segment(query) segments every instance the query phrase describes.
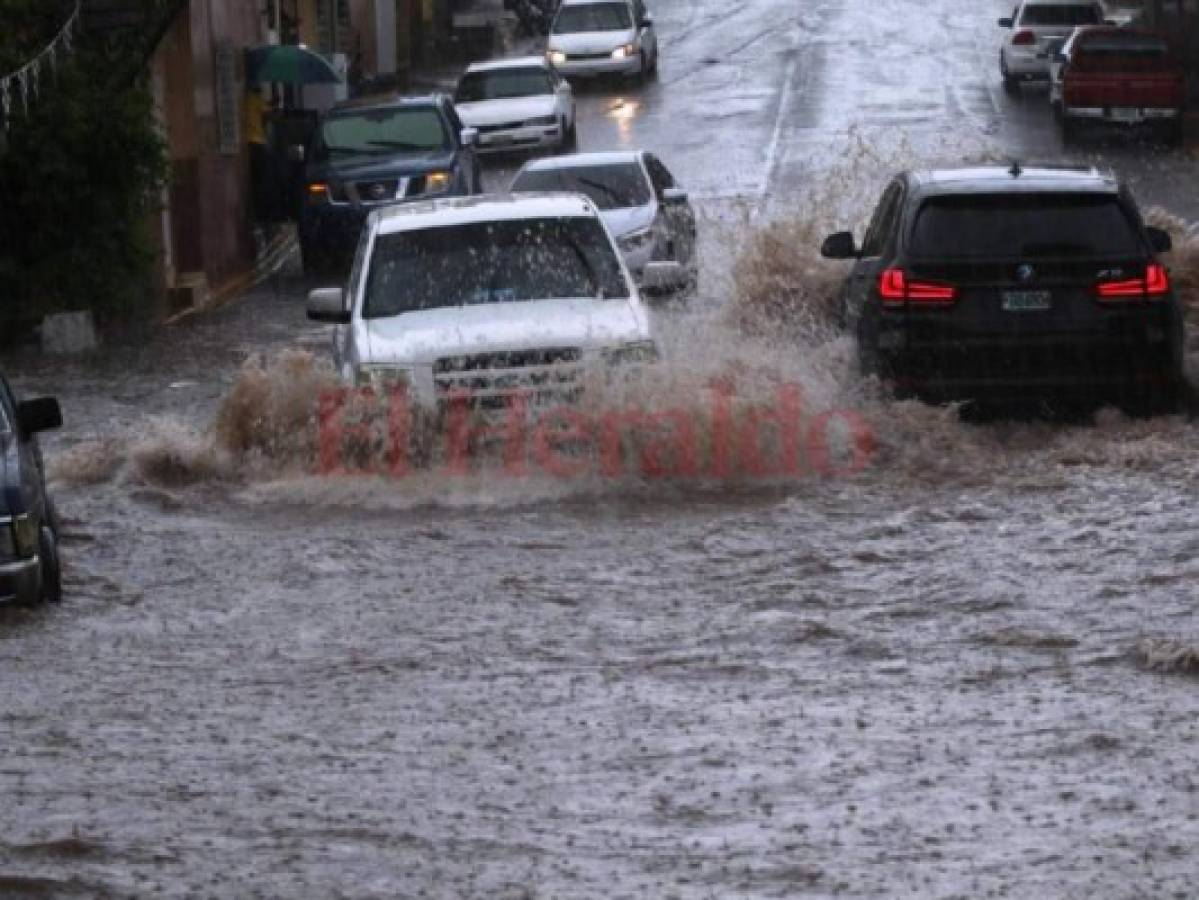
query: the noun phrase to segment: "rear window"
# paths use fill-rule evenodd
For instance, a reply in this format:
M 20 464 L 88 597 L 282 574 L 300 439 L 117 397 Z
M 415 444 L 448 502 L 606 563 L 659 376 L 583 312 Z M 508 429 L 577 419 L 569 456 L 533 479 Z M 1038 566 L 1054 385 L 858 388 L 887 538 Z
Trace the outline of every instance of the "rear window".
M 513 192 L 562 192 L 583 194 L 593 201 L 600 210 L 607 210 L 645 206 L 651 202 L 651 191 L 648 179 L 639 164 L 631 162 L 610 165 L 574 166 L 524 171 L 518 174 L 511 187 Z
M 939 260 L 958 259 L 1117 258 L 1142 255 L 1143 249 L 1137 230 L 1115 198 L 1109 195 L 1041 194 L 970 195 L 930 198 L 920 208 L 911 227 L 910 252 L 913 257 Z
M 1077 69 L 1092 70 L 1143 71 L 1170 68 L 1174 65 L 1170 48 L 1164 40 L 1148 36 L 1122 35 L 1113 33 L 1086 38 L 1080 41 L 1073 55 L 1073 64 Z
M 629 292 L 620 263 L 598 218 L 567 217 L 472 223 L 382 235 L 375 242 L 362 317 L 369 319 L 394 316 L 409 312 L 456 306 L 520 302 L 565 298 L 626 298 Z
M 1073 5 L 1063 4 L 1057 5 L 1045 4 L 1025 5 L 1018 24 L 1022 26 L 1067 27 L 1096 24 L 1100 24 L 1103 20 L 1101 10 L 1096 6 Z

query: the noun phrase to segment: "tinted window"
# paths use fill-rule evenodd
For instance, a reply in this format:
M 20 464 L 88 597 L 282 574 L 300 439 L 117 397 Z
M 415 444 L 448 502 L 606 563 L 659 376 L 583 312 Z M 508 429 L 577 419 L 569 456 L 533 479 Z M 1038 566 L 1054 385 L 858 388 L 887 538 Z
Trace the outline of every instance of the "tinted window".
M 1136 229 L 1114 197 L 1101 195 L 1055 194 L 1010 194 L 1006 195 L 964 195 L 929 199 L 922 205 L 913 223 L 910 252 L 914 257 L 943 259 L 1115 258 L 1141 255 L 1143 251 Z
M 1101 23 L 1103 21 L 1100 9 L 1096 6 L 1068 5 L 1026 5 L 1018 25 L 1026 26 L 1068 27 Z
M 592 3 L 580 5 L 566 6 L 561 8 L 554 22 L 553 33 L 558 34 L 609 31 L 624 31 L 632 28 L 632 22 L 627 4 L 622 3 Z
M 459 85 L 455 100 L 461 103 L 532 96 L 553 93 L 553 87 L 548 72 L 542 68 L 531 67 L 518 69 L 506 69 L 487 72 L 472 73 L 464 76 Z
M 881 255 L 894 228 L 901 206 L 903 187 L 899 182 L 890 185 L 881 199 L 863 242 L 862 253 L 863 257 L 875 257 Z
M 1097 70 L 1143 71 L 1170 67 L 1173 63 L 1172 55 L 1165 41 L 1150 36 L 1126 35 L 1112 33 L 1085 38 L 1077 43 L 1072 61 L 1076 69 Z
M 415 311 L 453 306 L 585 297 L 622 298 L 629 294 L 617 257 L 598 219 L 574 217 L 476 223 L 377 236 L 363 309 L 363 318 L 380 318 Z
M 557 192 L 580 193 L 588 197 L 602 210 L 634 207 L 647 205 L 651 199 L 650 187 L 643 171 L 636 162 L 609 165 L 569 167 L 524 171 L 518 174 L 511 189 L 517 192 Z
M 434 107 L 370 110 L 339 114 L 326 120 L 321 131 L 323 151 L 334 154 L 386 154 L 409 150 L 415 151 L 441 149 L 450 145 L 442 117 Z

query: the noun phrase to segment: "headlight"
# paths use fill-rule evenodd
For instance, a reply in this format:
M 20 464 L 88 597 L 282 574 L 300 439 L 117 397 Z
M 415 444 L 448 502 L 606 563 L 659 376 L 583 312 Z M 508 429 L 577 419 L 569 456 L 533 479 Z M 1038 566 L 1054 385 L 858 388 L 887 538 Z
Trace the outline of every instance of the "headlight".
M 603 353 L 606 362 L 611 365 L 642 364 L 657 362 L 660 357 L 656 344 L 653 340 L 626 343 L 618 348 L 605 349 Z
M 449 171 L 435 171 L 425 175 L 421 194 L 427 194 L 440 193 L 449 189 L 452 183 L 453 177 L 453 173 Z
M 636 46 L 630 43 L 617 48 L 613 50 L 611 55 L 613 59 L 621 60 L 633 57 L 638 53 Z
M 634 252 L 653 244 L 655 236 L 653 226 L 620 236 L 617 240 L 619 247 L 626 252 Z
M 28 515 L 0 520 L 0 558 L 17 558 L 26 559 L 35 556 L 39 547 L 38 523 Z
M 412 381 L 412 368 L 390 365 L 362 365 L 356 371 L 355 381 L 357 386 L 364 387 L 384 388 L 410 385 Z
M 565 63 L 567 59 L 567 55 L 565 52 L 558 50 L 549 50 L 547 53 L 547 57 L 551 65 L 559 65 Z

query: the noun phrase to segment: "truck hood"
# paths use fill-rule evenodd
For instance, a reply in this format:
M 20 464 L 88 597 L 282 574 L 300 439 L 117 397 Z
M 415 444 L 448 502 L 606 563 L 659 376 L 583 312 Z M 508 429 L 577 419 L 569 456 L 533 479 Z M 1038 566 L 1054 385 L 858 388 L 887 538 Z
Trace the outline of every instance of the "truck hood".
M 481 127 L 523 122 L 527 120 L 555 114 L 556 103 L 553 95 L 546 94 L 523 97 L 456 104 L 456 109 L 463 122 L 468 126 Z
M 391 154 L 384 156 L 365 154 L 359 155 L 333 156 L 326 160 L 312 163 L 307 169 L 308 181 L 325 181 L 329 180 L 348 181 L 411 177 L 425 174 L 432 171 L 452 169 L 457 155 L 453 149 L 437 149 L 439 150 Z
M 620 46 L 636 42 L 636 32 L 632 29 L 620 31 L 584 32 L 573 34 L 550 34 L 548 41 L 548 49 L 562 51 L 569 55 L 595 54 L 609 52 Z
M 393 317 L 364 321 L 370 356 L 362 362 L 425 365 L 443 356 L 525 349 L 578 347 L 588 349 L 619 346 L 624 343 L 648 339 L 650 335 L 647 321 L 638 314 L 631 301 L 620 299 L 602 300 L 579 298 L 449 307 L 408 313 Z

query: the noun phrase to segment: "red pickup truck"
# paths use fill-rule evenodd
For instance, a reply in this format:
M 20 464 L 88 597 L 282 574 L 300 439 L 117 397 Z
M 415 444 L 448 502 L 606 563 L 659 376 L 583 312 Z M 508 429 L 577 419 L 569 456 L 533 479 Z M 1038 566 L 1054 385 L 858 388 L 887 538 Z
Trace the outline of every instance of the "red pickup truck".
M 1064 142 L 1072 142 L 1081 127 L 1089 123 L 1128 127 L 1141 126 L 1162 130 L 1171 143 L 1181 142 L 1183 124 L 1184 76 L 1180 59 L 1166 38 L 1149 31 L 1099 26 L 1076 29 L 1052 61 L 1050 99 L 1058 118 Z

